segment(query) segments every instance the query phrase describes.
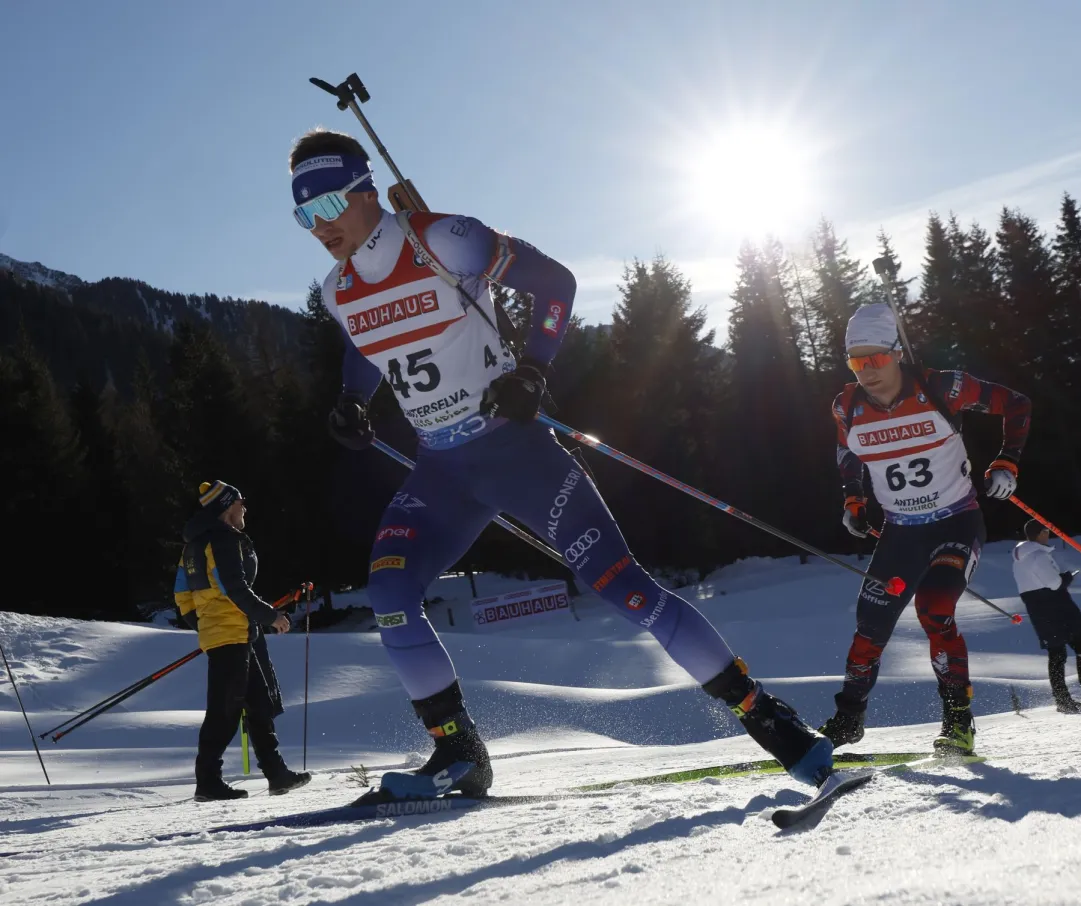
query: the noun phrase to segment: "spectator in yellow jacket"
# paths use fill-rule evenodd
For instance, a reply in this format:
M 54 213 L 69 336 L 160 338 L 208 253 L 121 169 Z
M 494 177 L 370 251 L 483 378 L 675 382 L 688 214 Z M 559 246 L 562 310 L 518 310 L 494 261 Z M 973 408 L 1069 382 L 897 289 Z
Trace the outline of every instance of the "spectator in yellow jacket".
M 222 756 L 236 734 L 242 711 L 247 713 L 248 729 L 259 767 L 266 777 L 271 795 L 284 793 L 310 782 L 311 774 L 291 771 L 280 754 L 273 719 L 283 713 L 280 692 L 267 649 L 264 631 L 289 632 L 290 620 L 251 590 L 259 563 L 250 538 L 244 533 L 246 505 L 238 489 L 219 480 L 200 484 L 200 507 L 184 527 L 184 550 L 176 578 L 174 597 L 184 621 L 198 631 L 199 643 L 208 658 L 207 709 L 200 731 L 196 764 L 196 802 L 245 798 L 248 792 L 228 786 L 222 779 Z

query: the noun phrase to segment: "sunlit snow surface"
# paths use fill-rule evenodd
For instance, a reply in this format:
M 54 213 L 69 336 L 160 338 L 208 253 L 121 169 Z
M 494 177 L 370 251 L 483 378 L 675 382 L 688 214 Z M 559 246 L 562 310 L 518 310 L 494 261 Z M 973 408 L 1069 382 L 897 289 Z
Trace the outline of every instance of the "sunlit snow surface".
M 362 792 L 351 766 L 380 770 L 419 764 L 429 745 L 373 633 L 318 633 L 310 638 L 308 767 L 317 773 L 310 787 L 271 799 L 259 774 L 243 777 L 236 743 L 227 755 L 226 776 L 257 795 L 228 805 L 192 803 L 192 764 L 205 691 L 205 661 L 198 659 L 58 743 L 40 742 L 53 785 L 46 787 L 6 673 L 0 680 L 0 853 L 0 903 L 258 904 L 467 902 L 476 903 L 990 904 L 1081 903 L 1081 716 L 1061 716 L 1052 707 L 1045 660 L 1028 623 L 1017 626 L 979 602 L 966 599 L 959 610 L 976 686 L 977 746 L 987 763 L 882 777 L 839 801 L 816 827 L 782 834 L 767 819 L 770 808 L 803 802 L 809 790 L 777 775 L 617 789 L 611 797 L 496 808 L 427 820 L 410 819 L 242 834 L 206 834 L 158 843 L 153 836 L 344 804 Z M 577 598 L 575 618 L 540 623 L 531 631 L 473 632 L 466 580 L 443 580 L 430 593 L 445 598 L 430 611 L 462 678 L 467 702 L 489 741 L 497 772 L 493 793 L 554 792 L 581 785 L 765 756 L 646 636 L 594 598 Z M 792 559 L 742 561 L 682 591 L 705 612 L 768 687 L 818 726 L 831 712 L 853 626 L 856 579 L 828 564 Z M 35 730 L 40 733 L 194 648 L 193 633 L 152 627 L 42 619 L 0 613 L 0 635 Z M 928 751 L 940 718 L 926 642 L 910 607 L 897 625 L 872 702 L 867 736 L 853 751 Z M 290 766 L 301 767 L 304 637 L 298 632 L 269 641 L 288 709 L 277 725 Z M 973 585 L 1009 612 L 1023 610 L 1009 573 L 1009 543 L 988 546 Z M 514 580 L 481 576 L 481 595 L 515 587 Z M 1057 553 L 1061 567 L 1081 567 L 1081 554 Z M 1066 674 L 1076 697 L 1081 698 L 1072 657 Z

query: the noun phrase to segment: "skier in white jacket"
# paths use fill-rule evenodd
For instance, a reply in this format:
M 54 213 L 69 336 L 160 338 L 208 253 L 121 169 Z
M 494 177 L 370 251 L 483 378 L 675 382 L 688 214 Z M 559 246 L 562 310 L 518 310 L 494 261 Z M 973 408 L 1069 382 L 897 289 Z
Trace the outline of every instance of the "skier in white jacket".
M 1036 519 L 1025 524 L 1026 540 L 1015 546 L 1013 553 L 1013 571 L 1020 595 L 1041 645 L 1048 653 L 1048 673 L 1058 712 L 1073 714 L 1081 713 L 1081 704 L 1071 697 L 1065 680 L 1066 646 L 1070 644 L 1077 657 L 1079 678 L 1081 678 L 1081 611 L 1067 589 L 1079 571 L 1060 571 L 1050 545 L 1050 531 Z

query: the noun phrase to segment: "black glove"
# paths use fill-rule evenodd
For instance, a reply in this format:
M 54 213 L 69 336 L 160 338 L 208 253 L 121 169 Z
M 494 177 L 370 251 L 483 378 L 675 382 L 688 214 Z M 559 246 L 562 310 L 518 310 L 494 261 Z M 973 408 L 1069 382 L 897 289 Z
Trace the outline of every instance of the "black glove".
M 198 618 L 196 610 L 192 610 L 183 614 L 182 617 L 185 623 L 194 631 L 198 631 Z
M 328 429 L 332 437 L 348 449 L 361 450 L 368 448 L 375 436 L 371 427 L 365 402 L 359 394 L 343 392 L 328 417 Z
M 512 373 L 504 374 L 494 380 L 484 392 L 480 409 L 483 415 L 490 418 L 503 417 L 516 422 L 527 423 L 534 420 L 540 409 L 546 390 L 546 365 L 524 357 Z
M 1076 574 L 1076 571 L 1065 571 L 1060 574 L 1062 581 L 1062 588 L 1066 588 L 1070 586 Z

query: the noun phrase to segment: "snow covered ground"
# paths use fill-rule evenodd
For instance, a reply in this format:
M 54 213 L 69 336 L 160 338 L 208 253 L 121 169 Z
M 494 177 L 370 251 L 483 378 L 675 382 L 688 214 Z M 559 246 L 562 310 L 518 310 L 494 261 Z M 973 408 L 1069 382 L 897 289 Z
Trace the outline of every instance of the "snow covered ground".
M 1060 716 L 1051 706 L 1045 659 L 1027 622 L 1019 627 L 980 603 L 966 598 L 958 613 L 971 653 L 981 764 L 881 777 L 840 801 L 815 828 L 781 833 L 766 818 L 770 809 L 803 801 L 809 792 L 779 774 L 618 789 L 603 800 L 574 799 L 417 819 L 240 834 L 206 833 L 162 843 L 153 836 L 343 804 L 361 793 L 352 765 L 372 771 L 419 764 L 429 745 L 373 633 L 312 634 L 307 762 L 316 773 L 311 785 L 286 797 L 268 798 L 260 775 L 243 776 L 236 743 L 227 755 L 227 778 L 251 790 L 252 799 L 223 805 L 191 803 L 193 757 L 205 688 L 205 661 L 197 660 L 57 743 L 40 743 L 53 785 L 46 787 L 7 676 L 0 680 L 0 853 L 0 903 L 142 904 L 404 904 L 468 898 L 469 903 L 1014 904 L 1077 904 L 1081 896 L 1081 717 Z M 495 793 L 561 791 L 579 785 L 764 757 L 762 752 L 658 648 L 595 598 L 577 598 L 575 616 L 484 634 L 467 619 L 468 582 L 456 578 L 431 591 L 446 599 L 431 611 L 459 670 L 469 705 L 489 740 L 496 767 Z M 853 627 L 857 579 L 828 564 L 791 559 L 742 561 L 683 591 L 721 630 L 752 671 L 817 725 L 831 713 Z M 194 634 L 158 627 L 66 621 L 0 614 L 0 633 L 33 725 L 39 733 L 194 648 Z M 925 641 L 910 607 L 887 651 L 860 752 L 928 751 L 940 717 Z M 269 641 L 288 707 L 278 724 L 286 758 L 301 766 L 304 636 L 297 632 Z M 1009 543 L 988 546 L 973 585 L 1010 612 L 1022 609 L 1009 574 Z M 515 586 L 515 581 L 485 575 L 477 579 L 481 595 Z M 1061 567 L 1081 567 L 1081 554 L 1059 553 Z M 1071 658 L 1067 676 L 1081 698 Z

